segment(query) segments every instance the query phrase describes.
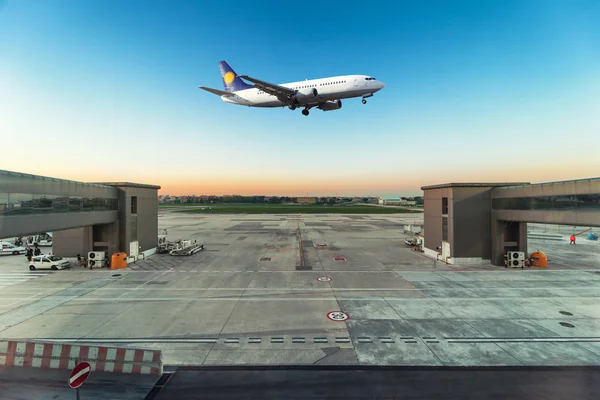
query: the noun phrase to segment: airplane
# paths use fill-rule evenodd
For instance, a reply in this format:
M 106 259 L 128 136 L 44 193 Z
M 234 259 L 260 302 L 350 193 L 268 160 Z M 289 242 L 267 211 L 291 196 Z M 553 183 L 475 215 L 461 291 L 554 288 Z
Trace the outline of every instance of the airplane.
M 225 90 L 223 91 L 203 86 L 198 87 L 219 96 L 224 102 L 252 107 L 274 108 L 279 107 L 287 107 L 291 110 L 303 107 L 302 114 L 308 117 L 310 108 L 315 107 L 324 111 L 339 110 L 342 106 L 342 99 L 362 97 L 362 103 L 366 104 L 366 99 L 373 96 L 377 92 L 385 87 L 384 83 L 366 75 L 349 75 L 280 84 L 273 84 L 245 75 L 239 76 L 229 65 L 226 61 L 219 61 L 219 66 Z M 252 82 L 253 84 L 246 83 L 242 79 Z

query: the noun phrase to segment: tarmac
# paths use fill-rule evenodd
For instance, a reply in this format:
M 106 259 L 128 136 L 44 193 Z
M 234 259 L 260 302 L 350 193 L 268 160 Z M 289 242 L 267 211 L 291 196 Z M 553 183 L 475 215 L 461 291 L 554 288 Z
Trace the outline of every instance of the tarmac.
M 89 377 L 79 389 L 79 397 L 76 397 L 75 389 L 71 389 L 67 384 L 70 371 L 51 369 L 12 367 L 0 367 L 0 400 L 46 400 L 67 399 L 98 400 L 135 400 L 144 399 L 157 381 L 157 376 L 99 372 L 91 373 Z
M 199 215 L 161 212 L 159 228 L 168 230 L 169 239 L 198 239 L 207 249 L 190 257 L 176 257 L 158 254 L 117 271 L 76 268 L 60 271 L 28 271 L 24 256 L 0 256 L 0 338 L 31 339 L 162 349 L 164 364 L 171 366 L 254 364 L 457 366 L 600 366 L 600 242 L 571 245 L 566 241 L 538 239 L 529 242 L 529 251 L 539 248 L 548 254 L 551 268 L 516 270 L 499 267 L 449 265 L 431 259 L 404 246 L 403 224 L 422 220 L 422 214 L 364 215 Z
M 498 399 L 525 400 L 536 399 L 559 400 L 596 400 L 600 394 L 600 369 L 593 367 L 486 367 L 472 368 L 450 367 L 441 368 L 421 367 L 312 366 L 286 367 L 228 367 L 224 369 L 209 367 L 181 368 L 167 381 L 157 393 L 156 400 L 179 399 L 251 399 L 270 400 L 291 399 L 314 400 L 335 399 L 393 399 L 430 400 Z

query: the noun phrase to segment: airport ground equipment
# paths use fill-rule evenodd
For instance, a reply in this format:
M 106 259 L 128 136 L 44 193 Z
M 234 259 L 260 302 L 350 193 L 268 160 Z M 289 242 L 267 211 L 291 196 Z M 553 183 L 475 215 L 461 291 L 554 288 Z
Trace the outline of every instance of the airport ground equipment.
M 543 268 L 548 268 L 548 262 L 546 254 L 542 252 L 537 251 L 532 253 L 531 254 L 528 260 L 529 265 L 534 267 Z
M 166 231 L 165 230 L 165 234 L 159 235 L 158 236 L 158 241 L 157 252 L 160 254 L 164 254 L 170 252 L 175 246 L 175 242 L 169 242 L 167 239 L 166 235 Z
M 516 251 L 509 251 L 505 256 L 505 267 L 508 268 L 519 268 L 523 269 L 525 266 L 526 257 L 524 252 Z
M 168 252 L 169 254 L 175 256 L 190 256 L 204 249 L 204 245 L 197 242 L 197 240 L 192 241 L 190 240 L 181 240 L 176 243 L 174 248 Z
M 112 254 L 111 259 L 110 268 L 114 270 L 117 269 L 127 268 L 128 264 L 127 259 L 127 254 L 124 252 L 118 252 Z
M 53 237 L 51 233 L 47 232 L 43 232 L 38 234 L 25 237 L 24 244 L 30 246 L 37 244 L 39 246 L 52 246 L 53 242 Z M 21 242 L 23 242 L 22 238 L 18 238 Z
M 410 246 L 413 250 L 423 252 L 424 238 L 424 236 L 420 234 L 415 234 L 412 238 L 408 238 L 404 241 L 406 245 Z
M 504 256 L 504 260 L 505 268 L 521 268 L 521 269 L 533 267 L 542 268 L 548 268 L 548 260 L 546 254 L 539 251 L 533 252 L 528 258 L 524 252 L 516 251 L 510 251 Z
M 584 230 L 573 234 L 574 236 L 578 236 L 586 232 L 588 232 L 592 230 L 592 228 L 589 228 Z
M 167 241 L 166 238 L 160 238 L 160 235 L 159 237 L 159 243 L 157 248 L 157 252 L 160 254 L 170 254 L 171 251 L 176 249 L 180 247 L 180 245 L 179 245 L 182 241 L 183 240 L 171 241 Z
M 88 267 L 90 268 L 97 267 L 101 267 L 105 266 L 107 258 L 106 253 L 107 252 L 101 251 L 92 251 L 88 253 Z

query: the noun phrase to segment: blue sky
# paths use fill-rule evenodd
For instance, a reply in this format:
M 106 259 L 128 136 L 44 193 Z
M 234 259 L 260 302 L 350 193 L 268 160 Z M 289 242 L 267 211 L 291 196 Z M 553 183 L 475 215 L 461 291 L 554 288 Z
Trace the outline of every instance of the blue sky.
M 0 131 L 3 137 L 24 138 L 28 151 L 50 151 L 57 159 L 52 162 L 40 157 L 23 157 L 20 145 L 0 158 L 0 168 L 85 181 L 124 180 L 161 184 L 165 193 L 215 193 L 403 195 L 417 193 L 421 185 L 453 181 L 547 181 L 595 176 L 600 169 L 600 1 L 332 1 L 306 4 L 294 2 L 131 1 L 87 0 L 56 1 L 0 0 Z M 308 118 L 286 109 L 254 109 L 225 104 L 217 97 L 196 88 L 200 85 L 223 89 L 217 63 L 224 58 L 236 71 L 275 83 L 346 74 L 368 74 L 386 83 L 386 87 L 363 106 L 359 99 L 345 100 L 342 110 L 331 112 L 312 111 Z

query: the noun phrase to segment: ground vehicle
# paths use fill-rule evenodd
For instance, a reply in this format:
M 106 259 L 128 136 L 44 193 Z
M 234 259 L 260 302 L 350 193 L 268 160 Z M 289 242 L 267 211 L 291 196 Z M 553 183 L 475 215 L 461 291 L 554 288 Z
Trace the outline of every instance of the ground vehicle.
M 26 249 L 23 247 L 14 245 L 14 244 L 7 242 L 0 242 L 0 254 L 7 254 L 18 255 L 26 252 Z
M 32 271 L 38 269 L 47 269 L 56 270 L 61 269 L 70 268 L 70 261 L 54 255 L 45 254 L 47 255 L 43 255 L 33 256 L 29 262 L 29 269 Z
M 38 246 L 52 246 L 53 240 L 53 238 L 52 233 L 47 232 L 43 232 L 38 234 L 25 237 L 25 244 L 32 246 L 35 244 L 38 244 Z

